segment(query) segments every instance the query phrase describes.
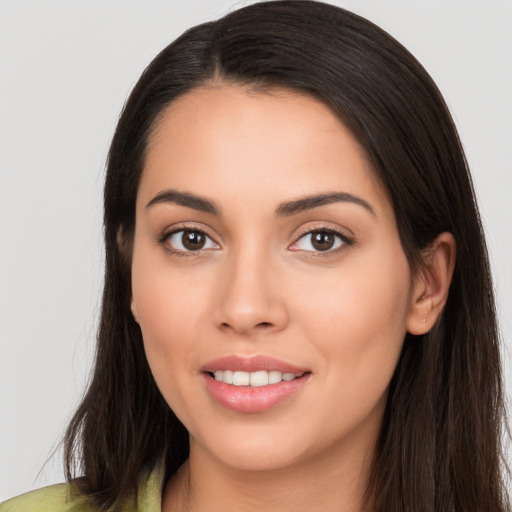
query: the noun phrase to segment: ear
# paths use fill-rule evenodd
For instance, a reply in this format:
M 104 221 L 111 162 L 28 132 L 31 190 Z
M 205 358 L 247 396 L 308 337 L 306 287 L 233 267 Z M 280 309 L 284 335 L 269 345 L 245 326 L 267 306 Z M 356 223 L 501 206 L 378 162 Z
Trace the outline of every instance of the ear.
M 139 320 L 138 311 L 134 300 L 132 295 L 131 302 L 131 306 L 130 304 L 132 314 L 134 319 L 137 324 L 139 324 Z
M 122 226 L 118 228 L 116 240 L 120 254 L 122 259 L 126 265 L 127 269 L 129 269 L 131 265 L 131 260 L 133 249 L 133 236 L 126 236 Z M 132 295 L 130 306 L 132 314 L 136 322 L 139 323 L 138 311 Z
M 130 265 L 133 251 L 133 234 L 131 235 L 125 232 L 124 226 L 119 226 L 116 236 L 116 240 L 119 252 L 124 263 Z
M 415 336 L 427 333 L 435 324 L 442 312 L 446 302 L 456 260 L 456 243 L 452 233 L 442 232 L 423 253 L 423 267 L 419 269 L 414 279 L 410 306 L 406 322 L 407 331 Z

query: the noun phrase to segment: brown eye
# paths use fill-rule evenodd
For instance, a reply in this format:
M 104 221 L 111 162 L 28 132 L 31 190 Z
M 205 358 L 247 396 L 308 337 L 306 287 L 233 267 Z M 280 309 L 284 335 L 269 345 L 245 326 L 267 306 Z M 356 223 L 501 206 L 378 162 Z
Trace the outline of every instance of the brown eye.
M 334 234 L 326 232 L 315 232 L 311 234 L 311 241 L 312 245 L 316 250 L 321 251 L 325 251 L 330 249 L 334 246 L 335 238 Z
M 205 244 L 206 238 L 204 234 L 196 231 L 184 231 L 182 235 L 182 243 L 185 248 L 192 251 L 202 249 Z
M 315 230 L 317 231 L 312 231 L 305 234 L 294 244 L 294 249 L 298 249 L 303 251 L 318 252 L 326 252 L 337 248 L 345 244 L 350 245 L 351 241 L 342 235 L 329 230 Z
M 166 243 L 170 245 L 173 250 L 181 252 L 189 252 L 198 251 L 204 249 L 218 249 L 219 247 L 210 237 L 200 230 L 180 230 L 168 235 Z

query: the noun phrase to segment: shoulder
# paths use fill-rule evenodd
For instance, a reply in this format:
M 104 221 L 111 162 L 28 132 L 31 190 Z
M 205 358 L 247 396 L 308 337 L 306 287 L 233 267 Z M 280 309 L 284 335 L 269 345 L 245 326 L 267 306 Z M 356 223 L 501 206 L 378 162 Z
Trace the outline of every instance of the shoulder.
M 96 508 L 88 502 L 86 497 L 80 494 L 73 480 L 72 482 L 53 485 L 26 493 L 6 501 L 0 504 L 0 512 L 95 512 Z M 164 465 L 160 464 L 150 472 L 143 474 L 138 491 L 137 504 L 127 504 L 122 510 L 138 510 L 146 512 L 157 512 L 161 510 L 161 499 L 164 480 Z
M 77 500 L 73 499 L 70 485 L 65 483 L 48 486 L 37 490 L 31 491 L 14 498 L 8 500 L 0 504 L 0 512 L 69 512 L 76 510 L 75 506 L 78 505 Z M 85 512 L 92 510 L 82 503 L 79 510 Z

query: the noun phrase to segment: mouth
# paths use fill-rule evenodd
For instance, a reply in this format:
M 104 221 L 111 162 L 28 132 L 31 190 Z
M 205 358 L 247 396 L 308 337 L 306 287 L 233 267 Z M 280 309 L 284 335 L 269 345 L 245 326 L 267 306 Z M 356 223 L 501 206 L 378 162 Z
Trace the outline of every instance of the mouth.
M 300 390 L 309 382 L 312 372 L 280 360 L 265 356 L 242 357 L 238 356 L 227 356 L 210 362 L 201 369 L 206 388 L 212 398 L 224 408 L 241 413 L 254 413 L 263 412 L 273 408 L 297 395 Z
M 283 381 L 289 382 L 301 377 L 309 372 L 292 373 L 288 372 L 283 372 L 276 370 L 267 371 L 263 370 L 252 372 L 229 370 L 217 370 L 213 372 L 207 372 L 209 376 L 220 382 L 230 385 L 241 387 L 262 387 L 277 384 Z

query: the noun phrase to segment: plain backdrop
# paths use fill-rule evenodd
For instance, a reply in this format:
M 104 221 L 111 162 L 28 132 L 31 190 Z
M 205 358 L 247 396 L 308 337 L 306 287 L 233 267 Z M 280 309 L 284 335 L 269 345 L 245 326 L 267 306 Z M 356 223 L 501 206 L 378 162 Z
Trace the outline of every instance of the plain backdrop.
M 27 490 L 63 480 L 61 457 L 59 450 L 46 465 L 87 382 L 93 354 L 103 270 L 101 199 L 105 156 L 121 107 L 136 79 L 155 54 L 188 27 L 218 17 L 249 2 L 229 0 L 89 0 L 0 0 L 0 501 Z M 471 165 L 489 245 L 496 284 L 502 331 L 506 345 L 504 356 L 508 395 L 512 395 L 512 205 L 512 2 L 507 0 L 442 0 L 423 2 L 407 0 L 350 0 L 333 2 L 371 19 L 395 36 L 424 64 L 444 94 L 458 126 Z

